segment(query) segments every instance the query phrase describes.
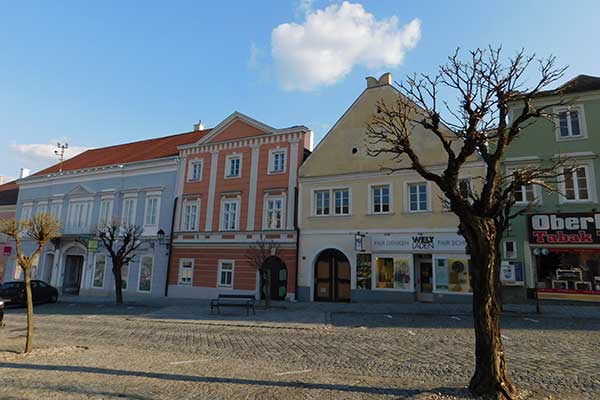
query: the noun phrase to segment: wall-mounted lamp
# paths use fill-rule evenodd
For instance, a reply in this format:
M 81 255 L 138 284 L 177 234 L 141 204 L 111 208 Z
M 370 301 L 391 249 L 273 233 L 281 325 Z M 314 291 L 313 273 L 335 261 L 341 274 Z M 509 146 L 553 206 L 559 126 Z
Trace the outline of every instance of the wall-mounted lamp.
M 168 250 L 170 246 L 169 239 L 167 238 L 165 238 L 165 232 L 161 229 L 159 229 L 157 233 L 158 240 L 159 244 L 164 245 Z
M 359 252 L 363 252 L 365 251 L 364 244 L 364 240 L 365 234 L 360 234 L 362 233 L 358 232 L 355 235 L 355 251 Z

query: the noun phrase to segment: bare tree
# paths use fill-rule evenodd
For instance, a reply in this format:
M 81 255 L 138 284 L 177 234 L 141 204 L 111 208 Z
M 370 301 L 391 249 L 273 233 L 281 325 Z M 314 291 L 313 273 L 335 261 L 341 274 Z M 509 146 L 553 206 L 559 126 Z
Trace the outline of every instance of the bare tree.
M 436 184 L 447 199 L 450 209 L 459 219 L 458 230 L 465 238 L 472 265 L 471 284 L 473 295 L 473 312 L 476 343 L 476 368 L 469 384 L 470 391 L 477 395 L 492 395 L 498 398 L 514 399 L 518 393 L 508 377 L 499 325 L 500 311 L 497 295 L 500 288 L 499 272 L 500 260 L 499 246 L 504 230 L 517 213 L 510 214 L 515 201 L 515 192 L 523 185 L 541 185 L 549 190 L 553 188 L 550 182 L 560 176 L 559 167 L 562 161 L 542 163 L 522 167 L 509 174 L 502 174 L 502 162 L 507 149 L 523 133 L 523 128 L 541 118 L 552 118 L 550 111 L 555 104 L 536 105 L 535 98 L 545 88 L 562 77 L 567 68 L 557 68 L 555 56 L 538 61 L 540 75 L 531 86 L 526 86 L 526 75 L 535 59 L 522 50 L 505 60 L 501 48 L 471 50 L 465 62 L 461 59 L 459 49 L 435 75 L 414 75 L 399 85 L 400 94 L 394 104 L 379 103 L 377 112 L 367 127 L 367 144 L 370 156 L 391 158 L 396 167 L 391 170 L 407 169 L 416 171 L 423 178 Z M 459 175 L 465 163 L 480 159 L 485 167 L 484 176 L 479 178 L 480 189 L 465 193 L 459 189 Z M 424 155 L 419 153 L 416 143 L 428 134 L 439 144 L 445 155 L 442 171 L 423 162 Z M 440 97 L 441 92 L 458 96 L 458 104 L 454 107 Z M 509 110 L 514 106 L 517 111 L 509 120 Z
M 96 227 L 96 234 L 100 239 L 111 257 L 112 265 L 112 270 L 114 278 L 115 286 L 116 304 L 123 304 L 122 284 L 123 286 L 122 271 L 123 267 L 131 262 L 135 256 L 135 252 L 140 248 L 143 243 L 142 238 L 143 228 L 135 225 L 131 225 L 123 226 L 116 221 Z
M 270 309 L 271 303 L 271 287 L 272 263 L 268 261 L 274 257 L 279 258 L 279 245 L 272 240 L 268 240 L 262 234 L 259 239 L 255 243 L 251 243 L 249 251 L 246 253 L 246 257 L 250 265 L 253 265 L 259 272 L 260 277 L 261 293 L 265 300 L 265 307 Z
M 60 222 L 53 216 L 48 213 L 41 213 L 27 220 L 18 221 L 15 219 L 4 220 L 0 221 L 0 232 L 5 234 L 13 238 L 15 242 L 17 263 L 23 269 L 25 286 L 27 306 L 27 331 L 25 349 L 25 353 L 30 353 L 32 350 L 33 326 L 33 304 L 31 286 L 31 271 L 35 260 L 38 259 L 45 245 L 51 240 L 60 236 Z M 37 246 L 32 255 L 26 255 L 23 250 L 23 240 L 34 242 Z

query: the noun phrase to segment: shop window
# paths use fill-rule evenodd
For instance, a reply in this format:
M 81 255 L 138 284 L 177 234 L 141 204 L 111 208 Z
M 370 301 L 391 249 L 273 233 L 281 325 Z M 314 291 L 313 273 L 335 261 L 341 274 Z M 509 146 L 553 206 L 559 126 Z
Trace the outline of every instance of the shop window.
M 538 288 L 548 291 L 586 292 L 593 291 L 600 292 L 600 252 L 595 252 L 583 251 L 576 249 L 553 249 L 548 254 L 538 255 Z
M 106 255 L 102 254 L 97 254 L 95 258 L 94 275 L 92 285 L 93 288 L 97 288 L 102 289 L 104 285 L 104 281 L 106 261 Z
M 459 256 L 450 258 L 435 257 L 435 283 L 436 291 L 440 292 L 471 293 L 469 278 L 470 272 L 470 260 L 463 256 Z
M 141 256 L 140 266 L 138 284 L 138 291 L 143 292 L 150 292 L 151 290 L 152 279 L 153 271 L 153 256 Z
M 410 275 L 411 263 L 411 256 L 406 256 L 402 257 L 376 257 L 376 287 L 383 289 L 403 289 L 408 290 L 412 289 L 411 274 Z
M 371 289 L 371 279 L 372 259 L 371 254 L 357 254 L 356 275 L 356 285 L 357 289 L 364 289 L 368 290 Z

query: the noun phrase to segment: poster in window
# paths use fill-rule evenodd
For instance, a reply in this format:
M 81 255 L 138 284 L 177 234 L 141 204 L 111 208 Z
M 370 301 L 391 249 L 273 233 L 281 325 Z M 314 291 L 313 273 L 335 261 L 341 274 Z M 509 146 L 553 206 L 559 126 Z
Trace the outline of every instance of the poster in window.
M 357 258 L 356 269 L 357 273 L 356 278 L 356 285 L 357 289 L 371 290 L 371 265 L 372 259 L 371 254 L 357 254 Z
M 377 276 L 376 287 L 379 288 L 394 288 L 393 278 L 394 280 L 394 262 L 393 258 L 389 257 L 376 257 L 376 278 Z
M 448 260 L 448 290 L 452 292 L 470 292 L 469 277 L 469 260 L 462 258 L 453 258 Z
M 435 270 L 436 290 L 443 291 L 448 291 L 448 272 L 447 259 L 443 258 L 437 258 L 435 265 Z
M 410 259 L 407 257 L 394 257 L 394 288 L 401 289 L 410 289 L 411 285 L 410 272 Z

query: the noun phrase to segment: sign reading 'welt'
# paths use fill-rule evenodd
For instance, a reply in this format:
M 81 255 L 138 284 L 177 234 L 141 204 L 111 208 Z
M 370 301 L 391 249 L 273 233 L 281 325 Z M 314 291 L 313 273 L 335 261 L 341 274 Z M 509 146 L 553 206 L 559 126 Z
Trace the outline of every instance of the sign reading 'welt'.
M 415 251 L 424 252 L 464 252 L 466 248 L 466 243 L 464 238 L 459 235 L 416 234 L 412 235 L 406 234 L 393 234 L 389 235 L 372 235 L 371 240 L 372 252 L 411 252 Z

